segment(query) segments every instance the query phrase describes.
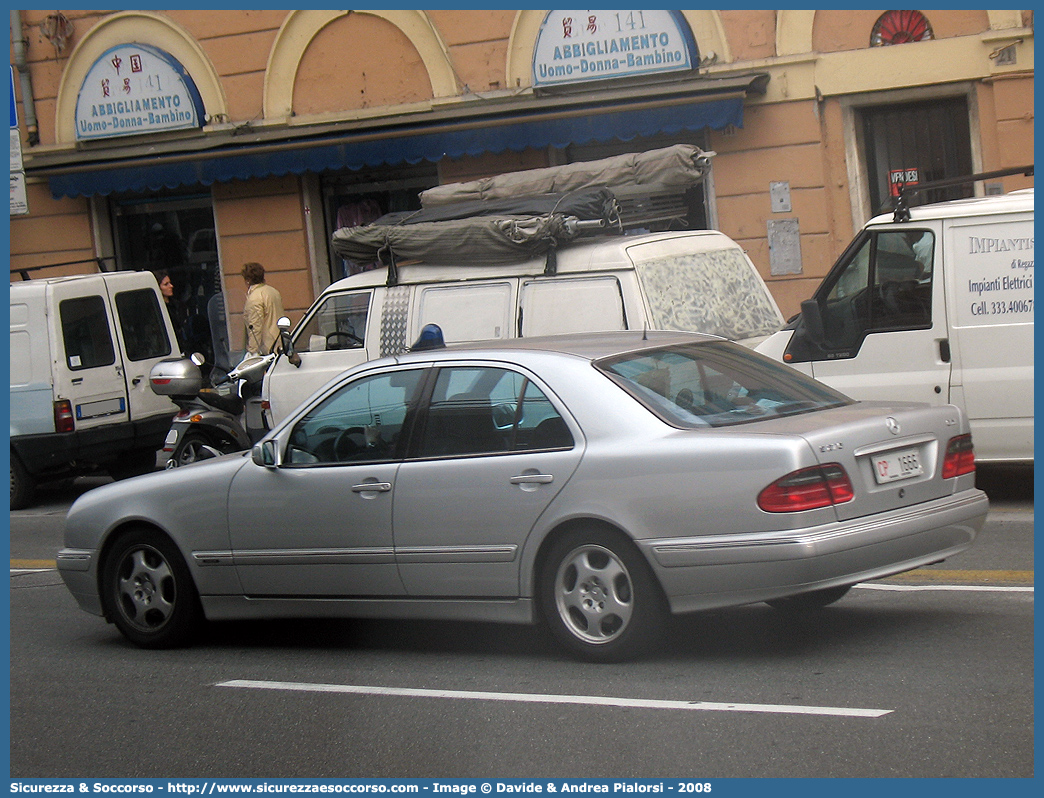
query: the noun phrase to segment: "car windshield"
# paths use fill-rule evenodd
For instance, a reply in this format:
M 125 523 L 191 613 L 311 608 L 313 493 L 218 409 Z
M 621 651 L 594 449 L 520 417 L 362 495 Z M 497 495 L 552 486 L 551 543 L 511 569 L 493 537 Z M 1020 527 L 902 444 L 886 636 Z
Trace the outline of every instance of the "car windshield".
M 820 410 L 852 403 L 851 399 L 782 364 L 776 363 L 741 346 L 723 341 L 711 341 L 637 352 L 605 359 L 594 364 L 670 425 L 682 427 L 720 427 Z

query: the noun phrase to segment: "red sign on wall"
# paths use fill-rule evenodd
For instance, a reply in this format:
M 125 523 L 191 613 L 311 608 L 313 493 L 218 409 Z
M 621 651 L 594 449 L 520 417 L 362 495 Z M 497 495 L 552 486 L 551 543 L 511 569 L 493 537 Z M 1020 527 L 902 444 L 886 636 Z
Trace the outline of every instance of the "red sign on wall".
M 898 197 L 902 188 L 907 185 L 916 185 L 919 181 L 919 171 L 916 167 L 912 169 L 898 169 L 890 170 L 889 175 L 890 194 L 894 197 Z

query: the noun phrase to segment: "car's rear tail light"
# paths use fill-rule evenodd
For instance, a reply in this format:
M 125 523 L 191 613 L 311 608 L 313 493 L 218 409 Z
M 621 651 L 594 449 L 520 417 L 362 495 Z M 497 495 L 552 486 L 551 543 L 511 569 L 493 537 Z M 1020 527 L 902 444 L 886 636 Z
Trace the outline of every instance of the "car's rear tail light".
M 53 406 L 54 418 L 56 432 L 62 433 L 66 433 L 75 431 L 75 422 L 70 400 L 60 400 L 55 402 Z
M 975 458 L 971 434 L 966 434 L 951 439 L 948 443 L 942 469 L 942 478 L 948 479 L 975 472 Z
M 767 487 L 758 496 L 758 506 L 764 511 L 777 513 L 802 511 L 826 507 L 851 501 L 854 497 L 853 485 L 841 464 L 833 463 L 799 470 L 780 478 Z

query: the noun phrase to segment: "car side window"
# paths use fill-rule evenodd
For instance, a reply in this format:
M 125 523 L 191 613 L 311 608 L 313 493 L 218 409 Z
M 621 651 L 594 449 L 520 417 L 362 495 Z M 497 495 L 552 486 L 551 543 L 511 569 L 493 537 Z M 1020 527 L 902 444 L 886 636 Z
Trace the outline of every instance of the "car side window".
M 305 325 L 297 334 L 294 348 L 299 352 L 313 352 L 362 348 L 365 344 L 365 336 L 372 292 L 366 291 L 330 295 L 315 311 Z
M 420 457 L 440 457 L 480 455 L 573 447 L 573 438 L 565 422 L 544 393 L 524 375 L 510 370 L 490 367 L 449 367 L 440 370 L 424 420 L 416 455 Z
M 934 247 L 934 234 L 928 230 L 900 230 L 870 234 L 837 274 L 820 301 L 827 348 L 834 350 L 854 349 L 867 333 L 930 327 Z
M 400 457 L 405 425 L 422 383 L 423 369 L 389 372 L 362 378 L 345 385 L 314 407 L 296 423 L 290 435 L 286 461 L 290 466 L 341 464 L 390 461 Z

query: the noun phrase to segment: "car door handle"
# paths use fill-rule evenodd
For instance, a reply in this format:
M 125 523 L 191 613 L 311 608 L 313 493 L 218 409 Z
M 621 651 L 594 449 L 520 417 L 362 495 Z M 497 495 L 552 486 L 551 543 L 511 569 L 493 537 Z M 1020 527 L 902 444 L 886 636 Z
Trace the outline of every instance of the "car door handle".
M 526 474 L 517 476 L 510 477 L 510 483 L 514 485 L 531 484 L 549 484 L 553 482 L 553 475 L 547 474 Z
M 357 493 L 378 492 L 388 492 L 393 488 L 390 482 L 368 482 L 351 486 L 352 491 Z

